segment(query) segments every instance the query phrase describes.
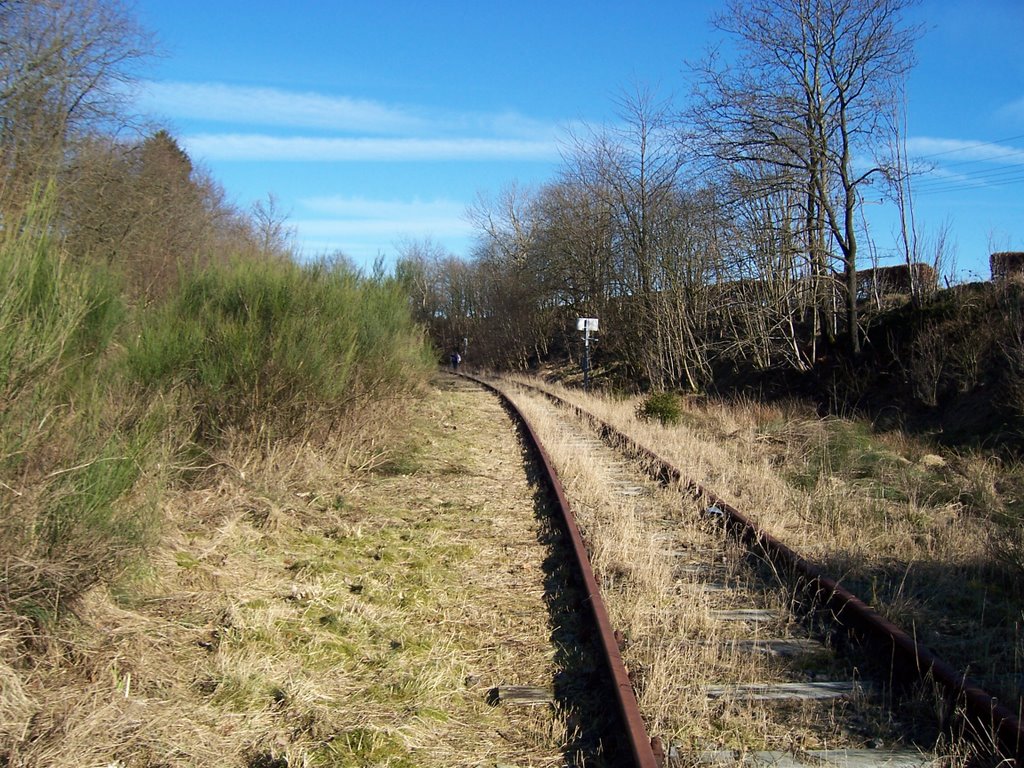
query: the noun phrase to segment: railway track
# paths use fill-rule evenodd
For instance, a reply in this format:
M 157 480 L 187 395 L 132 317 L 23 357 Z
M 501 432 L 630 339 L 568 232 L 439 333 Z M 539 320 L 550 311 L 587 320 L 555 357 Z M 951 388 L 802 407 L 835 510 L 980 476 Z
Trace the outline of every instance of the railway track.
M 547 392 L 512 382 L 473 379 L 498 393 L 521 422 L 562 509 L 602 647 L 633 764 L 640 766 L 751 765 L 925 766 L 954 764 L 965 759 L 956 742 L 943 741 L 943 732 L 971 733 L 999 759 L 1016 764 L 1022 745 L 1019 720 L 1012 713 L 812 565 L 709 490 L 688 482 L 678 470 L 589 414 Z M 908 688 L 915 690 L 918 706 L 931 700 L 942 716 L 921 718 L 899 707 Z

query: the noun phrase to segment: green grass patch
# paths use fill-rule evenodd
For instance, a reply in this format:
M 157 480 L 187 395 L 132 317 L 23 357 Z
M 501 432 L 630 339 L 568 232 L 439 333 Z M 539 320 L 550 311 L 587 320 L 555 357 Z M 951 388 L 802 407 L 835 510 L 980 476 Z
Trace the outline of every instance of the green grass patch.
M 392 477 L 410 475 L 414 474 L 420 469 L 421 465 L 414 453 L 409 452 L 388 458 L 374 469 L 375 474 L 385 477 Z
M 894 500 L 905 500 L 908 494 L 903 486 L 905 471 L 909 462 L 883 444 L 873 433 L 869 424 L 849 420 L 827 419 L 817 429 L 809 430 L 800 449 L 803 455 L 803 462 L 793 463 L 787 475 L 794 486 L 802 490 L 811 490 L 824 478 L 836 477 L 851 481 L 866 481 L 875 485 L 882 497 Z M 772 429 L 768 428 L 765 434 L 772 435 Z
M 212 689 L 210 703 L 220 708 L 233 712 L 243 713 L 262 710 L 271 706 L 280 699 L 280 687 L 259 674 L 229 674 L 215 681 L 207 681 L 206 686 Z
M 312 764 L 316 766 L 328 766 L 340 768 L 386 765 L 396 768 L 413 768 L 417 763 L 409 752 L 396 737 L 384 732 L 367 728 L 357 728 L 342 732 L 312 755 Z

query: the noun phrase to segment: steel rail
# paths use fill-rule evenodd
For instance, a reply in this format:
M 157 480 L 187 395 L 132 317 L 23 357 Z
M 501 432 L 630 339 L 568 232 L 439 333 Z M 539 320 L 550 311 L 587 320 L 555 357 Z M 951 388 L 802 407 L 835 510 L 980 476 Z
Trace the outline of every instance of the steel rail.
M 634 455 L 648 463 L 651 474 L 667 483 L 675 483 L 698 499 L 705 499 L 720 511 L 728 530 L 747 546 L 758 549 L 775 566 L 783 565 L 798 577 L 798 586 L 815 604 L 827 606 L 836 624 L 859 633 L 884 647 L 890 652 L 891 668 L 894 673 L 911 675 L 922 681 L 935 681 L 953 708 L 962 707 L 964 718 L 973 729 L 966 732 L 976 740 L 983 735 L 1002 757 L 1024 768 L 1024 725 L 1019 714 L 1000 702 L 977 683 L 944 661 L 900 627 L 882 616 L 818 567 L 776 538 L 715 493 L 696 481 L 684 478 L 680 470 L 652 450 L 624 434 L 609 423 L 583 408 L 539 387 L 519 384 L 538 392 L 594 424 L 604 439 L 618 442 Z
M 555 468 L 532 426 L 509 396 L 492 384 L 474 375 L 459 371 L 458 375 L 471 380 L 497 395 L 505 407 L 522 428 L 529 449 L 541 466 L 548 489 L 557 503 L 560 519 L 571 542 L 575 562 L 586 596 L 586 601 L 597 629 L 603 656 L 613 683 L 617 709 L 624 726 L 629 747 L 636 768 L 657 768 L 660 764 L 660 742 L 648 736 L 625 664 L 595 577 L 583 539 Z

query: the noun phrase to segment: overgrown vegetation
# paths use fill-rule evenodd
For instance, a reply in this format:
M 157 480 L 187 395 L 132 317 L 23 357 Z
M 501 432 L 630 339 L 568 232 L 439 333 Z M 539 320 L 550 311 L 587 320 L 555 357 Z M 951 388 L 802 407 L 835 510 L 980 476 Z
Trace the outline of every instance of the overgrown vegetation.
M 1019 675 L 1022 646 L 1018 627 L 1024 602 L 1021 545 L 1024 522 L 1019 500 L 1024 497 L 1024 467 L 975 451 L 950 452 L 902 432 L 878 433 L 868 421 L 820 416 L 812 406 L 793 400 L 773 404 L 751 398 L 689 398 L 682 401 L 683 417 L 676 427 L 638 418 L 642 399 L 588 395 L 548 383 L 542 385 L 591 411 L 681 467 L 686 477 L 714 490 L 798 552 L 817 563 L 886 616 L 917 636 L 924 644 L 1015 708 L 1024 694 Z M 601 570 L 616 575 L 618 589 L 639 589 L 645 580 L 654 583 L 649 596 L 625 600 L 628 609 L 637 608 L 639 622 L 651 620 L 649 606 L 670 600 L 678 591 L 656 574 L 666 567 L 665 536 L 647 535 L 624 501 L 609 505 L 601 491 L 595 503 L 580 505 L 588 517 L 605 503 L 610 536 L 594 525 L 588 531 L 602 542 L 588 541 L 589 550 L 602 556 L 604 547 L 625 549 L 630 540 L 641 547 Z M 639 666 L 660 685 L 683 679 L 686 692 L 706 669 L 701 662 L 679 674 L 668 672 L 688 663 L 677 652 L 663 656 L 653 653 Z M 681 692 L 673 689 L 661 702 L 668 717 L 678 717 Z M 707 533 L 696 512 L 690 520 L 673 521 L 672 535 L 682 535 L 689 524 Z M 574 482 L 584 474 L 578 448 L 568 450 Z M 683 738 L 706 723 L 679 728 Z M 644 626 L 636 636 L 650 638 L 657 632 Z
M 335 763 L 450 764 L 437 750 L 437 732 L 458 733 L 458 707 L 495 724 L 501 717 L 484 705 L 478 666 L 495 675 L 549 675 L 546 656 L 527 673 L 507 641 L 509 616 L 498 605 L 472 644 L 464 638 L 487 598 L 506 575 L 539 602 L 535 582 L 517 576 L 542 569 L 515 548 L 534 539 L 517 498 L 489 540 L 473 540 L 509 484 L 503 475 L 483 494 L 478 482 L 517 463 L 515 449 L 470 470 L 455 435 L 429 433 L 430 452 L 408 440 L 409 414 L 434 360 L 417 319 L 445 350 L 469 340 L 468 362 L 518 368 L 580 352 L 571 330 L 576 315 L 599 316 L 610 334 L 593 339 L 595 364 L 622 385 L 659 391 L 643 402 L 616 403 L 650 430 L 697 432 L 694 467 L 719 467 L 718 442 L 733 463 L 707 478 L 723 491 L 766 499 L 769 520 L 884 601 L 893 615 L 932 621 L 939 602 L 958 606 L 960 623 L 935 637 L 965 658 L 991 655 L 993 668 L 1017 669 L 1021 641 L 999 633 L 1018 619 L 1024 551 L 1024 474 L 1015 463 L 973 453 L 939 456 L 858 425 L 788 406 L 684 401 L 670 391 L 802 385 L 837 409 L 870 406 L 879 426 L 904 426 L 940 412 L 984 414 L 1004 445 L 1024 435 L 1024 323 L 1018 286 L 929 295 L 927 280 L 905 286 L 906 309 L 864 315 L 880 297 L 862 294 L 854 233 L 828 221 L 830 208 L 858 200 L 841 155 L 819 154 L 794 103 L 792 85 L 768 77 L 743 105 L 787 96 L 779 117 L 797 149 L 766 142 L 764 132 L 721 133 L 699 147 L 708 160 L 742 149 L 744 157 L 695 176 L 672 132 L 672 109 L 643 91 L 623 103 L 623 122 L 580 143 L 560 180 L 532 193 L 513 188 L 475 213 L 483 244 L 470 262 L 419 245 L 411 248 L 392 277 L 361 274 L 340 258 L 299 265 L 274 202 L 238 209 L 165 130 L 134 132 L 118 98 L 149 51 L 149 40 L 118 0 L 43 0 L 0 4 L 0 521 L 0 763 L 57 764 L 235 764 Z M 877 15 L 887 77 L 861 85 L 875 95 L 900 76 L 912 31 L 899 26 L 901 3 L 868 2 L 860 19 Z M 517 726 L 544 755 L 573 741 L 572 726 L 547 713 L 523 716 Z M 372 498 L 361 484 L 369 477 L 394 498 L 417 490 L 403 481 L 422 470 L 428 488 L 410 510 Z M 977 618 L 993 641 L 959 649 L 955 632 Z M 823 116 L 813 130 L 841 136 L 844 116 Z M 877 124 L 853 124 L 856 134 L 877 148 Z M 515 629 L 546 636 L 547 627 L 534 615 Z M 452 648 L 471 644 L 473 664 L 453 663 Z M 903 191 L 905 168 L 896 162 L 887 181 Z M 787 10 L 782 0 L 755 4 L 761 13 Z M 615 540 L 642 539 L 638 523 Z M 433 414 L 435 430 L 456 429 Z M 896 402 L 900 418 L 880 418 Z
M 217 184 L 197 168 L 166 130 L 141 135 L 121 128 L 136 121 L 118 97 L 150 50 L 149 38 L 120 2 L 44 1 L 0 6 L 0 32 L 5 44 L 0 76 L 0 437 L 0 566 L 5 574 L 0 599 L 0 633 L 11 628 L 30 636 L 44 631 L 94 585 L 111 582 L 143 556 L 163 525 L 163 495 L 242 438 L 257 451 L 278 440 L 337 441 L 351 445 L 346 457 L 359 464 L 365 411 L 383 402 L 401 403 L 424 382 L 431 356 L 396 281 L 380 275 L 363 276 L 340 259 L 301 266 L 293 261 L 287 230 L 271 205 L 242 211 L 227 202 Z
M 346 413 L 366 398 L 409 393 L 423 382 L 423 370 L 433 362 L 419 333 L 410 323 L 405 296 L 392 279 L 362 277 L 343 262 L 298 266 L 289 262 L 270 261 L 211 268 L 186 277 L 176 295 L 141 321 L 138 336 L 129 346 L 127 361 L 134 378 L 147 388 L 168 391 L 184 385 L 193 399 L 202 434 L 208 437 L 231 427 L 267 437 L 292 437 L 314 428 L 321 431 L 337 426 Z
M 180 480 L 202 454 L 216 454 L 228 434 L 242 431 L 255 448 L 269 440 L 342 438 L 370 400 L 403 398 L 422 385 L 432 357 L 405 310 L 405 298 L 391 279 L 362 277 L 344 264 L 300 266 L 284 260 L 242 261 L 197 272 L 184 269 L 179 289 L 159 304 L 129 306 L 118 293 L 118 276 L 103 265 L 76 263 L 50 225 L 53 202 L 49 197 L 30 206 L 20 226 L 7 228 L 0 251 L 0 279 L 5 288 L 0 318 L 0 467 L 6 514 L 0 525 L 0 548 L 7 580 L 0 600 L 9 618 L 20 616 L 44 622 L 96 582 L 111 579 L 143 552 L 159 524 L 159 500 L 164 487 Z
M 13 764 L 66 766 L 92 764 L 200 766 L 360 765 L 378 762 L 395 765 L 445 766 L 474 764 L 484 752 L 507 764 L 528 755 L 535 765 L 562 765 L 562 747 L 570 737 L 563 714 L 551 707 L 514 711 L 487 704 L 487 689 L 500 684 L 541 684 L 554 676 L 543 590 L 538 589 L 547 550 L 537 544 L 532 489 L 521 472 L 518 443 L 510 430 L 495 440 L 493 419 L 503 416 L 497 404 L 473 391 L 434 391 L 419 399 L 413 412 L 362 411 L 389 445 L 396 442 L 376 416 L 399 416 L 401 447 L 428 444 L 412 474 L 356 472 L 342 466 L 346 447 L 338 441 L 270 441 L 254 447 L 249 435 L 235 431 L 207 453 L 214 464 L 167 488 L 162 500 L 159 542 L 129 577 L 90 589 L 56 620 L 49 635 L 1 629 L 0 753 Z M 20 639 L 30 640 L 32 667 L 17 663 Z M 509 593 L 517 612 L 508 614 Z
M 4 292 L 0 317 L 0 398 L 0 468 L 5 509 L 0 534 L 6 577 L 2 600 L 4 610 L 41 619 L 107 573 L 145 542 L 151 511 L 144 502 L 130 508 L 123 503 L 140 475 L 161 460 L 158 435 L 163 418 L 158 402 L 143 403 L 108 378 L 111 364 L 107 351 L 124 314 L 123 305 L 109 273 L 72 264 L 50 227 L 52 205 L 48 199 L 32 202 L 19 226 L 5 228 L 0 251 L 0 277 Z
M 259 569 L 241 570 L 233 599 L 214 588 L 225 576 L 211 567 L 211 551 L 224 562 L 253 548 L 290 581 L 277 540 L 262 533 L 282 524 L 294 550 L 335 552 L 337 512 L 345 505 L 339 480 L 407 449 L 391 425 L 404 424 L 433 367 L 433 352 L 412 318 L 400 283 L 382 274 L 364 275 L 340 257 L 298 264 L 286 225 L 272 202 L 239 210 L 166 131 L 139 132 L 119 97 L 150 50 L 149 38 L 118 0 L 44 0 L 0 6 L 0 344 L 0 763 L 14 765 L 128 764 L 284 765 L 270 728 L 302 709 L 299 730 L 338 720 L 319 703 L 299 704 L 305 685 L 275 663 L 298 648 L 303 671 L 360 652 L 364 640 L 330 625 L 328 608 L 309 617 L 276 615 L 259 589 L 245 597 Z M 310 498 L 302 520 L 284 526 L 279 510 L 296 463 L 326 466 L 334 479 L 327 499 Z M 382 731 L 364 739 L 356 721 L 345 721 L 351 738 L 314 735 L 322 762 L 399 755 L 398 742 Z M 229 737 L 217 729 L 226 713 L 253 726 Z M 334 579 L 346 579 L 351 564 L 324 560 Z M 245 499 L 222 499 L 231 485 L 245 485 Z M 218 550 L 231 537 L 220 526 L 240 530 L 244 539 Z M 373 553 L 356 546 L 352 558 L 372 560 Z M 272 478 L 249 487 L 253 475 Z

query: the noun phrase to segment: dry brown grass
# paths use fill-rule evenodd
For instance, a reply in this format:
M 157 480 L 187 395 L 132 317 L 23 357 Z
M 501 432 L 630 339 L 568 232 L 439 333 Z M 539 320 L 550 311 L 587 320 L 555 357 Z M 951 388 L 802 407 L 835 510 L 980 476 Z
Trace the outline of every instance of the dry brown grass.
M 437 391 L 402 416 L 400 441 L 380 433 L 360 446 L 300 444 L 255 446 L 237 439 L 191 485 L 164 498 L 165 533 L 147 563 L 115 586 L 91 590 L 51 634 L 27 652 L 15 626 L 1 632 L 0 753 L 11 766 L 96 766 L 472 765 L 527 761 L 531 766 L 561 765 L 574 736 L 557 707 L 509 708 L 488 705 L 487 689 L 500 685 L 550 685 L 555 673 L 542 565 L 547 550 L 538 544 L 533 494 L 523 474 L 518 445 L 510 429 L 495 441 L 494 425 L 506 419 L 490 398 L 475 391 Z
M 614 626 L 625 632 L 630 642 L 624 654 L 635 678 L 639 702 L 650 732 L 683 751 L 698 752 L 709 749 L 803 749 L 858 745 L 858 735 L 845 729 L 839 711 L 848 705 L 800 705 L 783 715 L 752 703 L 713 701 L 706 696 L 709 686 L 789 679 L 785 668 L 745 651 L 729 640 L 751 631 L 722 618 L 715 612 L 729 606 L 723 599 L 749 608 L 752 602 L 787 615 L 788 598 L 784 589 L 764 591 L 739 564 L 740 551 L 724 539 L 721 529 L 702 520 L 698 504 L 650 482 L 645 483 L 606 450 L 588 446 L 582 430 L 566 423 L 543 398 L 511 388 L 507 389 L 541 435 L 573 502 Z M 716 579 L 733 583 L 738 589 L 733 594 L 708 591 L 706 574 L 681 568 L 680 561 L 721 570 Z M 786 619 L 754 630 L 754 636 L 789 637 L 796 629 Z M 626 494 L 614 490 L 627 482 Z M 643 483 L 641 493 L 631 486 Z
M 411 416 L 394 413 L 367 419 L 357 441 L 254 445 L 240 437 L 211 459 L 208 468 L 162 501 L 167 524 L 150 560 L 116 584 L 91 590 L 50 634 L 8 616 L 0 628 L 0 750 L 9 765 L 198 766 L 563 764 L 583 743 L 577 714 L 564 705 L 517 709 L 489 706 L 486 692 L 496 685 L 550 685 L 578 638 L 552 627 L 549 554 L 513 432 L 490 396 L 456 387 L 429 395 Z M 849 451 L 826 449 L 853 438 L 800 409 L 692 402 L 679 427 L 666 428 L 635 420 L 636 403 L 564 393 L 645 442 L 803 551 L 846 574 L 893 616 L 921 624 L 963 603 L 931 644 L 946 655 L 1018 670 L 1022 638 L 1006 636 L 1005 618 L 1017 595 L 999 583 L 981 500 L 1001 491 L 1003 466 L 969 457 L 935 458 L 911 442 L 891 441 L 869 448 L 885 471 L 882 485 L 828 462 L 863 450 L 859 436 Z M 614 593 L 613 623 L 630 629 L 629 659 L 652 730 L 683 746 L 789 749 L 856 742 L 856 735 L 842 732 L 842 710 L 808 708 L 803 717 L 825 721 L 825 730 L 777 726 L 757 707 L 709 702 L 702 692 L 707 684 L 764 679 L 765 670 L 724 641 L 733 632 L 710 613 L 716 604 L 695 575 L 678 571 L 667 552 L 689 549 L 738 578 L 737 560 L 716 531 L 698 524 L 697 507 L 652 486 L 609 507 L 601 492 L 615 468 L 574 460 L 580 453 L 572 438 L 552 441 L 580 504 L 579 510 L 603 584 Z M 401 441 L 379 429 L 385 418 L 400 425 Z M 985 621 L 976 622 L 977 594 L 988 595 Z M 761 600 L 784 605 L 785 592 L 769 592 Z M 984 636 L 964 632 L 972 621 L 987 628 Z M 956 476 L 966 478 L 960 491 L 949 490 Z M 505 424 L 495 443 L 494 424 Z
M 993 510 L 1005 509 L 1005 498 L 999 502 L 1000 477 L 992 460 L 977 456 L 939 456 L 933 448 L 902 435 L 874 435 L 864 426 L 837 419 L 820 419 L 798 403 L 774 407 L 751 401 L 728 403 L 695 399 L 687 401 L 680 425 L 667 427 L 636 418 L 638 400 L 594 396 L 546 384 L 542 386 L 598 415 L 677 465 L 685 476 L 715 490 L 788 544 L 843 578 L 847 586 L 913 632 L 951 662 L 977 676 L 1003 697 L 1016 698 L 1024 646 L 1016 627 L 1023 622 L 1019 586 L 1005 564 L 1013 558 L 1013 540 L 1006 543 L 1002 560 L 994 555 L 994 531 L 1007 530 L 993 524 Z M 620 504 L 608 531 L 592 521 L 588 530 L 622 551 L 612 559 L 644 565 L 628 571 L 641 599 L 626 593 L 628 609 L 618 608 L 620 621 L 643 628 L 639 636 L 685 637 L 692 626 L 714 637 L 719 630 L 696 613 L 688 614 L 685 626 L 657 628 L 642 607 L 669 602 L 679 591 L 653 556 L 635 549 L 634 542 L 647 536 L 642 519 Z M 656 726 L 669 722 L 679 703 L 689 701 L 698 715 L 677 732 L 698 733 L 709 709 L 691 694 L 705 670 L 728 668 L 730 660 L 708 659 L 705 646 L 684 651 L 693 655 L 680 676 L 667 672 L 678 650 L 665 640 L 665 648 L 652 649 L 644 698 Z M 603 544 L 593 544 L 595 559 L 606 557 Z M 677 522 L 677 530 L 689 531 L 686 512 Z M 679 609 L 699 608 L 700 600 L 687 599 Z M 737 678 L 743 677 L 741 660 L 734 660 Z M 642 587 L 634 579 L 640 572 L 648 583 Z M 593 512 L 584 505 L 584 519 Z
M 635 418 L 636 400 L 586 397 L 577 391 L 551 388 L 558 394 L 587 408 L 676 463 L 685 475 L 709 486 L 811 557 L 838 558 L 848 553 L 851 561 L 899 559 L 911 562 L 935 560 L 951 563 L 984 560 L 990 553 L 991 514 L 1004 508 L 996 488 L 1002 475 L 998 461 L 982 456 L 938 457 L 931 448 L 900 435 L 869 435 L 865 428 L 835 418 L 818 419 L 800 405 L 772 406 L 750 401 L 732 402 L 690 400 L 683 424 L 669 428 Z

